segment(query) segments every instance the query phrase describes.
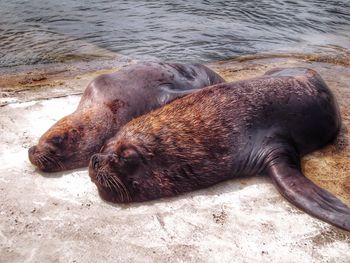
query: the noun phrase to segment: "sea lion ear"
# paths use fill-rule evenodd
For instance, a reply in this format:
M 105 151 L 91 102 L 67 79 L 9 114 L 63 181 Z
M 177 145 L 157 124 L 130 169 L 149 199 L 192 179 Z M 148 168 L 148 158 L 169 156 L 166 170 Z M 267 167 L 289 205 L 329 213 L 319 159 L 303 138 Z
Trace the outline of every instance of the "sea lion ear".
M 128 148 L 124 150 L 120 153 L 120 160 L 121 160 L 127 163 L 136 163 L 139 159 L 139 154 L 135 149 L 131 148 Z
M 139 168 L 141 158 L 140 154 L 135 149 L 131 148 L 125 148 L 119 155 L 119 157 L 118 164 L 125 169 L 130 172 L 134 171 L 138 166 Z

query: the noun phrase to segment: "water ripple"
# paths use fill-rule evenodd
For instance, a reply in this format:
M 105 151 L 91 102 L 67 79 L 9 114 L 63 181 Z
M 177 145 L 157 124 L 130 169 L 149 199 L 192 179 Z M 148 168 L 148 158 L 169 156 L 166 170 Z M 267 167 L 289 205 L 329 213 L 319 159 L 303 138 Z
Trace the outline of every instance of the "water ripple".
M 266 51 L 286 50 L 302 52 L 319 52 L 333 46 L 338 46 L 350 49 L 350 1 L 300 0 L 271 0 L 223 1 L 217 0 L 203 1 L 139 1 L 135 2 L 119 0 L 87 1 L 83 3 L 79 0 L 66 0 L 56 1 L 50 0 L 22 1 L 18 0 L 0 1 L 0 67 L 29 64 L 60 62 L 73 59 L 82 60 L 94 59 L 102 57 L 112 57 L 116 53 L 137 57 L 149 56 L 169 60 L 201 62 Z

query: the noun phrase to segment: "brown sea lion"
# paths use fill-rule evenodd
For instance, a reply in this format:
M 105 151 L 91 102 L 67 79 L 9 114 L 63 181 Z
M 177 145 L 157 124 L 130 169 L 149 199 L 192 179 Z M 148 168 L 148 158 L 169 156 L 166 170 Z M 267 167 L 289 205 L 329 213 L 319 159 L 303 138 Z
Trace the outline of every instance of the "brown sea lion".
M 177 98 L 193 92 L 198 89 L 225 81 L 219 75 L 203 65 L 199 64 L 155 63 L 139 63 L 125 68 L 115 73 L 102 75 L 93 80 L 86 89 L 75 112 L 63 118 L 53 125 L 39 140 L 38 144 L 29 149 L 29 158 L 32 164 L 46 172 L 53 172 L 87 166 L 91 155 L 99 151 L 105 141 L 117 132 L 122 126 L 133 118 L 159 107 Z
M 133 120 L 123 127 L 118 134 L 107 142 L 102 153 L 93 155 L 90 162 L 89 171 L 91 179 L 97 186 L 101 197 L 110 202 L 136 202 L 171 196 L 209 186 L 231 178 L 261 174 L 269 175 L 283 196 L 295 205 L 312 215 L 346 230 L 350 231 L 350 209 L 332 194 L 318 187 L 302 174 L 300 166 L 300 158 L 305 155 L 328 144 L 337 136 L 341 123 L 340 115 L 337 104 L 330 90 L 318 74 L 313 70 L 301 68 L 275 69 L 260 77 L 248 80 L 212 86 L 180 99 L 150 113 Z

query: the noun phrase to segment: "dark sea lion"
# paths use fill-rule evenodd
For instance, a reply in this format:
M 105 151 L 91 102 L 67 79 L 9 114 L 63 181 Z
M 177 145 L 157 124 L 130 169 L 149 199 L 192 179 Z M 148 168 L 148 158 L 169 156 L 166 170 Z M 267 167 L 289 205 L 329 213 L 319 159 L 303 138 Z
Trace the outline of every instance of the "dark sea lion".
M 93 153 L 99 152 L 104 142 L 118 131 L 122 126 L 133 118 L 159 107 L 177 98 L 193 92 L 198 89 L 225 81 L 220 76 L 205 66 L 200 64 L 154 63 L 141 63 L 129 66 L 115 73 L 102 75 L 93 80 L 86 89 L 75 112 L 63 118 L 53 125 L 39 140 L 38 144 L 29 149 L 29 158 L 32 164 L 46 172 L 53 172 L 87 166 L 90 158 Z
M 268 173 L 282 195 L 295 205 L 312 215 L 346 230 L 350 231 L 350 209 L 333 195 L 315 185 L 302 174 L 300 166 L 300 157 L 322 147 L 333 141 L 337 135 L 341 124 L 341 119 L 337 104 L 327 85 L 315 71 L 302 68 L 275 69 L 258 78 L 212 86 L 177 100 L 159 109 L 131 121 L 120 130 L 118 134 L 107 142 L 101 154 L 92 155 L 89 167 L 89 173 L 92 180 L 96 185 L 102 198 L 112 202 L 136 202 L 171 196 L 209 186 L 225 180 L 241 176 L 248 176 Z

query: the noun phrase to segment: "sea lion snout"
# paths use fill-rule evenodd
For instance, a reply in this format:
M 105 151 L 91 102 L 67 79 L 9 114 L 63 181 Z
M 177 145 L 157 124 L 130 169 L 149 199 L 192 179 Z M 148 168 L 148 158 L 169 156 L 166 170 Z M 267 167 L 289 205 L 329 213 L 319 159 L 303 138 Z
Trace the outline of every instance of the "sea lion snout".
M 34 154 L 36 150 L 36 146 L 31 146 L 33 147 L 30 147 L 28 151 L 29 155 L 30 155 Z
M 61 150 L 60 150 L 58 146 L 56 146 L 51 143 L 42 143 L 38 142 L 40 143 L 34 146 L 33 146 L 28 149 L 28 155 L 30 162 L 40 170 L 44 172 L 56 172 L 65 169 L 64 162 L 65 160 Z
M 96 179 L 100 173 L 109 173 L 107 172 L 111 171 L 111 165 L 114 161 L 114 157 L 109 154 L 98 153 L 91 156 L 93 157 L 90 158 L 89 167 L 89 174 L 92 180 Z
M 39 151 L 37 145 L 33 146 L 28 149 L 28 156 L 31 163 L 38 168 L 43 171 L 50 171 L 51 169 L 52 168 L 50 163 L 43 152 Z
M 34 165 L 36 165 L 34 155 L 36 152 L 36 150 L 37 146 L 33 146 L 29 148 L 28 151 L 28 155 L 30 162 Z
M 120 170 L 118 166 L 118 160 L 115 154 L 109 154 L 99 153 L 94 155 L 90 158 L 89 169 L 89 174 L 91 181 L 95 183 L 98 189 L 100 196 L 107 201 L 112 202 L 119 202 L 124 203 L 131 202 L 131 196 L 127 185 L 124 181 L 122 177 L 120 177 Z
M 113 155 L 109 154 L 105 154 L 99 153 L 98 154 L 94 154 L 90 159 L 90 163 L 89 165 L 92 169 L 96 171 L 102 167 L 104 167 L 108 166 L 115 161 Z

